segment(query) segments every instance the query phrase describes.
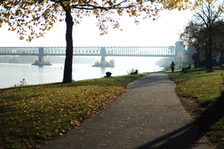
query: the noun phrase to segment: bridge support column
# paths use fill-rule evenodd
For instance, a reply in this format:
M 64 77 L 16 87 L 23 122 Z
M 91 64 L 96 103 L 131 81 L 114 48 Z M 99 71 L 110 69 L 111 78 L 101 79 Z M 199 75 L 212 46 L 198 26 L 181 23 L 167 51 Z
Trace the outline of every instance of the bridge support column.
M 45 48 L 41 47 L 37 50 L 39 50 L 38 57 L 38 61 L 40 64 L 44 64 L 44 49 Z
M 100 52 L 101 56 L 101 59 L 100 64 L 105 64 L 106 62 L 105 58 L 106 56 L 106 52 L 105 47 L 102 47 Z

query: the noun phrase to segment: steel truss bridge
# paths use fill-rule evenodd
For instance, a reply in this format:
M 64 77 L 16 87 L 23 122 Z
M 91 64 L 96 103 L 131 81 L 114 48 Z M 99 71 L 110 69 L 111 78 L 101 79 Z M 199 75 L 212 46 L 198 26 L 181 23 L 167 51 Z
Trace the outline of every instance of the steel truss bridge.
M 105 62 L 105 57 L 108 56 L 131 56 L 152 57 L 175 57 L 176 55 L 176 50 L 175 46 L 163 46 L 165 47 L 159 46 L 146 46 L 144 47 L 74 47 L 73 50 L 73 55 L 76 56 L 101 56 L 101 62 Z M 38 58 L 39 62 L 43 62 L 44 55 L 45 56 L 65 56 L 65 52 L 66 48 L 64 47 L 0 47 L 0 55 L 29 56 L 38 56 Z

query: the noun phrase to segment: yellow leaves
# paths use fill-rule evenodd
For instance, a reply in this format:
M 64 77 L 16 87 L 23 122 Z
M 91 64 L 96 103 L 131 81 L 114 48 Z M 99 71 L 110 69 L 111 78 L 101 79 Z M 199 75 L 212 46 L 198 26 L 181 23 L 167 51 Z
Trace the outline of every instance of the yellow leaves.
M 25 38 L 22 36 L 20 36 L 19 39 L 22 40 Z
M 192 7 L 192 10 L 196 10 L 198 7 L 202 5 L 202 1 L 195 1 L 195 2 Z
M 46 0 L 41 1 L 41 2 L 29 0 L 25 2 L 20 0 L 16 6 L 14 1 L 8 1 L 4 3 L 3 7 L 9 11 L 3 14 L 5 18 L 14 17 L 9 19 L 9 23 L 16 22 L 20 22 L 12 27 L 18 31 L 19 30 L 19 34 L 25 31 L 28 31 L 25 33 L 23 33 L 21 40 L 25 38 L 29 43 L 32 39 L 42 37 L 45 32 L 50 30 L 55 22 L 64 20 L 59 17 L 65 14 L 60 5 L 60 3 L 56 2 L 50 2 Z M 119 5 L 118 1 L 104 1 L 99 2 L 95 0 L 91 1 L 83 0 L 73 0 L 69 1 L 63 1 L 64 6 L 69 8 L 73 5 L 78 5 L 83 8 L 91 8 L 94 10 L 88 10 L 72 9 L 75 24 L 79 24 L 83 16 L 87 16 L 91 14 L 95 15 L 97 19 L 107 16 L 106 21 L 111 23 L 112 28 L 116 29 L 121 26 L 117 23 L 113 23 L 120 20 L 117 16 L 121 16 L 126 13 L 131 16 L 138 17 L 143 14 L 146 14 L 151 16 L 155 16 L 159 10 L 156 9 L 159 7 L 156 7 L 159 3 L 169 8 L 177 7 L 184 8 L 184 5 L 177 5 L 180 3 L 188 3 L 188 0 L 183 0 L 182 2 L 178 0 L 159 1 L 155 1 L 155 5 L 152 3 L 148 2 L 145 4 L 142 0 L 132 1 L 124 1 Z M 101 35 L 108 33 L 108 24 L 98 26 L 101 31 Z M 40 26 L 44 23 L 44 27 Z M 12 7 L 15 10 L 11 10 Z M 26 27 L 30 25 L 32 27 Z M 136 22 L 137 24 L 140 22 Z M 1 28 L 1 21 L 0 26 Z
M 80 122 L 77 120 L 71 120 L 70 124 L 71 122 L 71 125 L 76 125 Z
M 122 16 L 123 12 L 123 9 L 117 9 L 117 12 L 119 16 Z
M 1 17 L 5 18 L 3 19 L 5 20 L 0 21 L 0 26 L 1 28 L 3 22 L 9 25 L 11 31 L 16 31 L 19 35 L 19 39 L 22 40 L 26 39 L 26 41 L 31 41 L 35 38 L 39 38 L 43 36 L 46 30 L 50 30 L 55 22 L 58 21 L 59 16 L 63 13 L 59 12 L 63 10 L 61 8 L 58 4 L 50 2 L 46 0 L 41 1 L 40 3 L 37 1 L 28 0 L 26 1 L 4 1 L 4 4 L 2 4 L 0 9 L 1 13 Z M 44 28 L 40 25 L 43 24 L 46 26 Z
M 131 15 L 134 16 L 138 16 L 137 11 L 135 10 L 131 10 Z
M 40 11 L 44 10 L 41 6 L 40 8 L 39 6 L 38 11 Z
M 29 35 L 27 41 L 30 42 L 32 41 L 32 37 L 30 36 Z
M 62 1 L 63 4 L 66 8 L 70 9 L 71 6 L 70 5 L 71 2 L 69 1 Z
M 147 8 L 143 8 L 142 10 L 146 12 L 147 10 Z
M 27 8 L 25 8 L 24 12 L 25 10 L 25 13 L 31 13 L 31 10 Z
M 16 16 L 22 15 L 23 14 L 21 10 L 19 9 L 17 9 L 15 13 Z
M 215 0 L 206 0 L 207 3 L 212 4 L 214 1 Z
M 7 30 L 11 31 L 15 31 L 17 29 L 12 27 Z
M 218 10 L 222 12 L 223 14 L 224 12 L 224 7 L 222 6 L 218 6 Z
M 104 31 L 100 33 L 101 36 L 106 35 L 108 35 L 108 31 Z

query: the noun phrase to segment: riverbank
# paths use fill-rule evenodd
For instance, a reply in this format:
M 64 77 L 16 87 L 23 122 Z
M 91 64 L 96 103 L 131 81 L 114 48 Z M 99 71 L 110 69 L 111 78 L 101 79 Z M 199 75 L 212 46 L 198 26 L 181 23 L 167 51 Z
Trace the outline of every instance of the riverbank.
M 15 148 L 19 149 L 32 148 L 37 144 L 58 135 L 62 135 L 67 131 L 76 126 L 85 119 L 100 110 L 105 108 L 106 105 L 115 99 L 124 92 L 128 83 L 136 79 L 148 75 L 147 74 L 130 75 L 115 77 L 78 81 L 68 84 L 64 84 L 56 83 L 52 84 L 28 86 L 5 89 L 0 89 L 0 119 L 0 148 Z
M 195 69 L 188 73 L 184 74 L 180 73 L 174 73 L 170 75 L 171 79 L 175 81 L 177 85 L 176 87 L 176 91 L 179 97 L 181 97 L 182 104 L 185 108 L 186 112 L 187 110 L 195 120 L 196 125 L 208 136 L 211 142 L 217 144 L 217 149 L 223 149 L 224 147 L 224 99 L 224 83 L 224 70 L 216 70 L 213 72 L 208 73 L 202 69 Z

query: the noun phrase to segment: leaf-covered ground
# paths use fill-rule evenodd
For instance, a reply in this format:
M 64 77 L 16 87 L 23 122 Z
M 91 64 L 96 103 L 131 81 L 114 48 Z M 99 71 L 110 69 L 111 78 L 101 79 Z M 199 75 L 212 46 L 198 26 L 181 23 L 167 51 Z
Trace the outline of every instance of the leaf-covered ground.
M 0 148 L 32 148 L 37 144 L 56 135 L 61 135 L 78 124 L 93 113 L 102 109 L 109 103 L 125 91 L 126 85 L 130 82 L 140 77 L 142 77 L 147 74 L 141 74 L 137 75 L 130 75 L 118 77 L 105 78 L 81 81 L 74 82 L 69 84 L 52 84 L 32 86 L 20 87 L 0 90 Z
M 184 100 L 195 100 L 199 105 L 198 109 L 201 111 L 199 117 L 195 121 L 196 123 L 202 131 L 206 132 L 212 142 L 217 144 L 217 149 L 224 149 L 224 70 L 216 70 L 213 72 L 208 73 L 202 70 L 193 70 L 192 72 L 184 74 L 178 73 L 171 74 L 170 76 L 177 84 L 176 91 L 179 96 L 188 98 Z

